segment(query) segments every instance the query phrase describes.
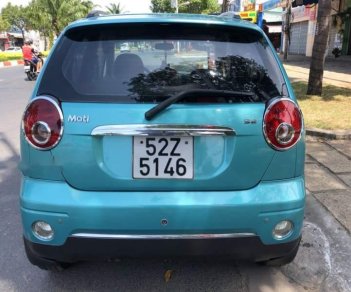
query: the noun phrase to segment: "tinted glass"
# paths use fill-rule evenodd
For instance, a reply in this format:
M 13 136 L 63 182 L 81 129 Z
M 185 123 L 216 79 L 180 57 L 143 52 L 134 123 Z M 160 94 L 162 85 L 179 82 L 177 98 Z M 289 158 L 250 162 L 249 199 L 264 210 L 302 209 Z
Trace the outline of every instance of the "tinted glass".
M 262 102 L 281 94 L 283 79 L 272 52 L 265 39 L 259 32 L 247 29 L 233 28 L 225 26 L 193 25 L 163 25 L 159 24 L 127 25 L 119 25 L 84 27 L 68 31 L 61 39 L 48 65 L 39 88 L 38 94 L 50 94 L 62 100 L 87 101 L 110 101 L 127 103 L 140 102 L 154 103 L 183 91 L 197 89 L 207 89 L 230 90 L 255 93 L 253 98 L 230 99 L 218 97 L 214 98 L 188 98 L 181 102 L 228 102 L 243 101 Z

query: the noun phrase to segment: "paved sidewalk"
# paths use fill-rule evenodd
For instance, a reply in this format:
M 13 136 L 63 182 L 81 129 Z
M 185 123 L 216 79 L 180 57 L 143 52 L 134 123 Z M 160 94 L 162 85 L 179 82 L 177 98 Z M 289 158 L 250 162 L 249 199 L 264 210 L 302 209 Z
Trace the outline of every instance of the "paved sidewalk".
M 351 56 L 342 56 L 338 58 L 327 58 L 325 64 L 324 76 L 323 78 L 324 84 L 329 84 L 346 88 L 351 88 L 351 82 L 350 78 L 351 74 Z M 310 57 L 301 56 L 297 55 L 289 55 L 288 60 L 283 62 L 286 70 L 289 77 L 292 82 L 301 81 L 307 82 L 309 77 L 309 71 L 311 59 Z
M 309 194 L 315 197 L 351 234 L 351 140 L 316 140 L 308 137 L 307 144 L 305 169 L 306 183 L 306 188 Z

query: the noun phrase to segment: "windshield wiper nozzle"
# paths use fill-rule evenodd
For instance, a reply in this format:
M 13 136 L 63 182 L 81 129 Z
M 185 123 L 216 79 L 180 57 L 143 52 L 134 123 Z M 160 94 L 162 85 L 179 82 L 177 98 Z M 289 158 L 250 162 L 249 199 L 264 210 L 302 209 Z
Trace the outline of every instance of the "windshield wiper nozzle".
M 232 96 L 241 97 L 252 97 L 256 94 L 251 92 L 234 91 L 226 90 L 204 89 L 195 89 L 191 90 L 183 91 L 168 98 L 158 104 L 146 112 L 145 113 L 145 119 L 150 120 L 156 115 L 171 105 L 189 96 L 194 97 L 211 97 L 215 96 L 224 97 L 234 97 Z

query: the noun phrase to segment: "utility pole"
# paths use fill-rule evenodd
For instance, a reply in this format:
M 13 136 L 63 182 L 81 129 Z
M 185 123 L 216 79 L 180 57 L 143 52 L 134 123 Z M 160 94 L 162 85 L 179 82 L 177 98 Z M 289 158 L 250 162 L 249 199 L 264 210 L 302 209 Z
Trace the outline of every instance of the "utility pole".
M 171 7 L 174 8 L 175 8 L 175 13 L 178 13 L 178 0 L 171 0 Z
M 171 0 L 171 7 L 174 8 L 175 8 L 175 13 L 179 14 L 177 13 L 179 13 L 179 9 L 178 0 Z M 177 54 L 181 53 L 180 52 L 180 43 L 181 42 L 177 41 L 176 46 L 177 50 Z
M 284 42 L 283 46 L 284 56 L 284 60 L 287 60 L 288 55 L 288 51 L 290 40 L 290 28 L 291 10 L 291 0 L 287 0 L 287 4 L 285 16 L 284 31 Z
M 222 5 L 222 13 L 227 12 L 228 2 L 228 0 L 223 0 Z

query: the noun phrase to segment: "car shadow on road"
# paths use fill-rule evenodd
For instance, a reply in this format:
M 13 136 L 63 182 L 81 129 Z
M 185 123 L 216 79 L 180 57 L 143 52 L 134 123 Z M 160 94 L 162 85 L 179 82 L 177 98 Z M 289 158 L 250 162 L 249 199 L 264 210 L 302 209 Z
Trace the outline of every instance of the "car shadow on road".
M 113 290 L 126 291 L 162 291 L 166 290 L 177 291 L 263 291 L 265 287 L 269 287 L 270 291 L 282 291 L 281 288 L 292 288 L 293 286 L 280 272 L 278 269 L 267 267 L 259 266 L 253 263 L 242 261 L 236 261 L 232 259 L 218 258 L 210 257 L 212 258 L 186 258 L 156 259 L 125 259 L 118 262 L 105 263 L 93 262 L 76 264 L 62 273 L 58 274 L 52 273 L 48 273 L 48 280 L 52 286 L 61 291 L 76 289 L 85 291 L 90 290 L 109 291 Z

